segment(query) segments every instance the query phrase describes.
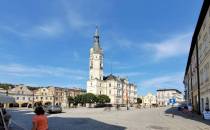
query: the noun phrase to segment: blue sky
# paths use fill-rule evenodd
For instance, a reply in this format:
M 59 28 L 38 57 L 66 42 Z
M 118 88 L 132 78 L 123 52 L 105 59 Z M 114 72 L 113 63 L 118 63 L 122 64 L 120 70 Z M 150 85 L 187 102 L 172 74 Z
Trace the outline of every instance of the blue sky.
M 182 82 L 188 54 L 191 39 L 198 17 L 202 3 L 202 1 L 182 0 L 171 1 L 167 0 L 152 1 L 144 0 L 120 1 L 114 0 L 110 1 L 104 0 L 42 0 L 24 0 L 20 1 L 0 1 L 0 82 L 17 84 L 21 83 L 34 86 L 45 86 L 52 85 L 64 87 L 79 87 L 86 88 L 86 82 L 88 78 L 89 50 L 93 43 L 93 35 L 95 30 L 95 26 L 99 24 L 100 37 L 100 41 L 104 51 L 104 72 L 106 75 L 111 73 L 111 62 L 112 64 L 112 73 L 127 78 L 138 85 L 138 95 L 144 95 L 148 92 L 154 92 L 159 88 L 176 88 L 182 91 L 183 87 Z

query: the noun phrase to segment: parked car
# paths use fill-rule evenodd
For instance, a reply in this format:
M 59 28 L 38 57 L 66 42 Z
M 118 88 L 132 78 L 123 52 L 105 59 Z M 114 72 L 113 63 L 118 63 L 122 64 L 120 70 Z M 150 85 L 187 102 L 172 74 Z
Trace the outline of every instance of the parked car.
M 177 107 L 178 111 L 181 111 L 185 109 L 189 109 L 188 108 L 187 104 L 181 104 Z
M 58 105 L 52 105 L 48 106 L 48 107 L 46 111 L 49 113 L 61 113 L 62 111 L 62 107 Z

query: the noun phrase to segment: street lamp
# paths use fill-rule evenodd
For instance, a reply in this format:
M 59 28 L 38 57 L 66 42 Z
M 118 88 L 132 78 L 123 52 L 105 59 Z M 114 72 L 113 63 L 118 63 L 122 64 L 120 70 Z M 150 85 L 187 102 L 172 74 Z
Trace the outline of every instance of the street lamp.
M 128 103 L 128 88 L 126 86 L 126 98 L 127 102 L 126 100 L 127 106 L 127 110 L 129 110 Z
M 32 97 L 33 95 L 32 100 L 32 108 L 34 108 L 34 90 L 31 92 L 33 92 Z
M 8 89 L 10 88 L 7 88 L 6 91 L 6 96 L 8 96 Z M 8 107 L 8 103 L 6 103 L 6 109 Z

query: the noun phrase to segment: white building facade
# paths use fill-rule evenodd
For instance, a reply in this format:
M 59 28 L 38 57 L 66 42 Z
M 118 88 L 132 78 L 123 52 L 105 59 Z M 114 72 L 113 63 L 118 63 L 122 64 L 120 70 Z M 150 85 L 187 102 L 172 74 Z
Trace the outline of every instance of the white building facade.
M 94 41 L 93 46 L 90 50 L 89 69 L 89 79 L 87 82 L 87 93 L 92 93 L 98 95 L 106 95 L 110 97 L 112 105 L 113 104 L 124 104 L 128 103 L 131 104 L 136 103 L 137 97 L 137 87 L 135 84 L 129 83 L 128 79 L 115 76 L 111 74 L 107 76 L 104 76 L 103 73 L 103 59 L 104 57 L 103 50 L 100 46 L 99 39 L 99 35 L 98 28 L 96 28 L 96 31 L 94 35 Z
M 157 101 L 156 96 L 151 93 L 149 93 L 145 96 L 143 96 L 142 101 L 143 106 L 147 106 L 148 107 L 149 106 L 150 107 L 157 104 Z
M 170 99 L 174 98 L 178 104 L 179 103 L 180 103 L 184 101 L 184 97 L 180 91 L 176 89 L 161 89 L 157 90 L 157 104 L 160 106 L 165 106 L 169 105 L 169 99 Z

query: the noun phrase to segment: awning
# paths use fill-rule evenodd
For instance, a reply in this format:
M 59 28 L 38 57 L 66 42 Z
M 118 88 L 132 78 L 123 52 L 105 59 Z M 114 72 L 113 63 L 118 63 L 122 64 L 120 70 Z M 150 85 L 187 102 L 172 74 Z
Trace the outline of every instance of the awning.
M 0 95 L 0 103 L 15 103 L 15 98 L 11 97 L 12 96 L 8 96 L 1 94 Z

